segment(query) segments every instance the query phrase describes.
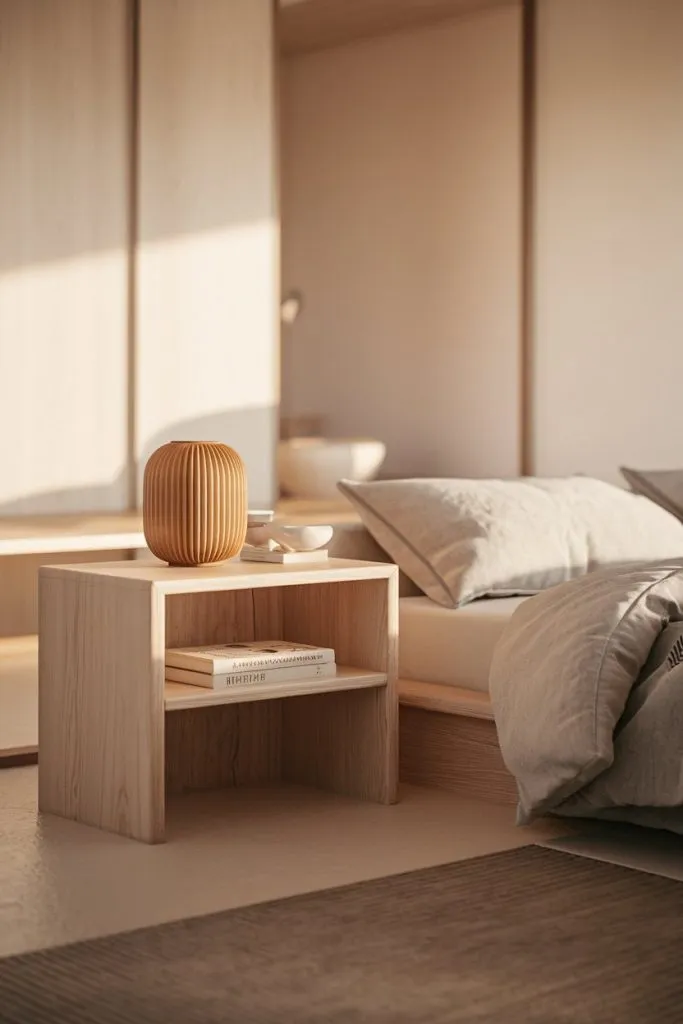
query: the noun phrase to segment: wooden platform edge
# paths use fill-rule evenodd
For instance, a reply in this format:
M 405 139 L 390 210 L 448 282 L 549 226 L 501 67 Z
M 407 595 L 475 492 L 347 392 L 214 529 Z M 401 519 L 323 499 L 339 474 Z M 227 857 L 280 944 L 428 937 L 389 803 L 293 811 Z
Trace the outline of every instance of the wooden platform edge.
M 406 706 L 416 707 L 444 713 L 484 719 L 493 721 L 494 717 L 492 705 L 488 694 L 468 689 L 438 684 L 403 679 L 398 682 L 400 703 Z
M 38 761 L 38 750 L 37 746 L 20 747 L 3 749 L 0 753 L 0 770 L 12 768 L 37 765 Z
M 490 700 L 486 694 L 442 685 L 400 680 L 399 686 L 400 716 L 400 779 L 405 782 L 449 790 L 474 799 L 496 804 L 516 805 L 518 796 L 515 780 L 505 766 L 501 753 Z

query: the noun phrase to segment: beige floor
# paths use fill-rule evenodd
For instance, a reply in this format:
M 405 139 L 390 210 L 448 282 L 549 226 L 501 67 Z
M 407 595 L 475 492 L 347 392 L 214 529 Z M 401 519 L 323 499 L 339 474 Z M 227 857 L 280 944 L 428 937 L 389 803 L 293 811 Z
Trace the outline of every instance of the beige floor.
M 663 876 L 683 882 L 683 835 L 678 835 L 662 830 L 640 828 L 614 823 L 586 822 L 579 824 L 577 834 L 562 836 L 546 842 L 551 848 Z
M 37 637 L 0 639 L 0 754 L 20 752 L 37 746 L 38 724 Z
M 0 770 L 0 956 L 252 903 L 475 856 L 558 836 L 570 830 L 558 823 L 545 823 L 526 830 L 514 827 L 514 809 L 479 804 L 442 791 L 404 787 L 400 804 L 387 808 L 291 787 L 194 795 L 172 804 L 168 843 L 153 848 L 52 817 L 38 819 L 36 811 L 37 768 Z

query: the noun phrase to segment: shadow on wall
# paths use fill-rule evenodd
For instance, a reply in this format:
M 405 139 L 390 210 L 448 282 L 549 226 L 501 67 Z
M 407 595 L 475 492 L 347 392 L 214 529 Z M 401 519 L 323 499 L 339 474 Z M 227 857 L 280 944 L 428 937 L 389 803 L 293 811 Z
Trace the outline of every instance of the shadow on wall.
M 152 437 L 142 448 L 137 465 L 137 495 L 140 502 L 142 495 L 142 480 L 145 464 L 152 452 L 161 445 L 172 440 L 209 440 L 222 442 L 233 448 L 241 455 L 247 467 L 249 500 L 252 507 L 263 506 L 269 507 L 277 496 L 273 491 L 273 481 L 276 475 L 276 465 L 264 465 L 263 453 L 267 451 L 275 453 L 279 427 L 279 406 L 273 406 L 224 411 L 179 422 Z
M 67 514 L 86 514 L 126 510 L 120 495 L 131 492 L 130 507 L 141 504 L 144 466 L 151 453 L 162 444 L 172 440 L 205 440 L 222 442 L 235 449 L 245 461 L 247 467 L 249 500 L 251 507 L 270 507 L 278 496 L 272 492 L 275 467 L 263 466 L 263 451 L 275 450 L 280 412 L 276 406 L 258 408 L 222 411 L 206 416 L 179 421 L 151 438 L 143 447 L 133 473 L 124 468 L 112 479 L 31 494 L 0 503 L 0 516 Z

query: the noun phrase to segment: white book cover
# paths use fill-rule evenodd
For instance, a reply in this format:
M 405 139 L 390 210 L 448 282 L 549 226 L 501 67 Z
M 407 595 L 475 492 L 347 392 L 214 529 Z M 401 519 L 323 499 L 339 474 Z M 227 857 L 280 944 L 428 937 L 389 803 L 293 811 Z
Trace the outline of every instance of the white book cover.
M 336 676 L 336 664 L 331 662 L 317 664 L 239 672 L 227 674 L 211 674 L 170 667 L 166 667 L 166 680 L 170 682 L 178 682 L 216 690 L 234 688 L 246 688 L 274 683 L 285 683 L 294 680 L 327 679 Z
M 246 545 L 242 550 L 239 557 L 243 561 L 261 562 L 279 564 L 314 564 L 328 561 L 328 551 L 324 549 L 318 549 L 311 551 L 298 551 L 286 552 L 251 546 Z
M 213 645 L 166 649 L 166 666 L 211 674 L 232 674 L 239 672 L 335 662 L 335 653 L 333 649 L 304 644 L 272 640 Z

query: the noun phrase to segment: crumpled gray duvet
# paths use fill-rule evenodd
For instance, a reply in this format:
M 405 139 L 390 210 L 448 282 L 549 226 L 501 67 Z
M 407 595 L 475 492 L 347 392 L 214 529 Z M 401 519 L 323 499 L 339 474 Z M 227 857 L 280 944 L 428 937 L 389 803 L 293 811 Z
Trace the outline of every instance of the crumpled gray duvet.
M 524 602 L 515 612 L 495 649 L 490 678 L 490 690 L 504 762 L 517 780 L 519 795 L 518 820 L 522 825 L 545 813 L 624 820 L 683 833 L 683 559 L 644 566 L 630 566 L 601 570 L 543 592 Z

